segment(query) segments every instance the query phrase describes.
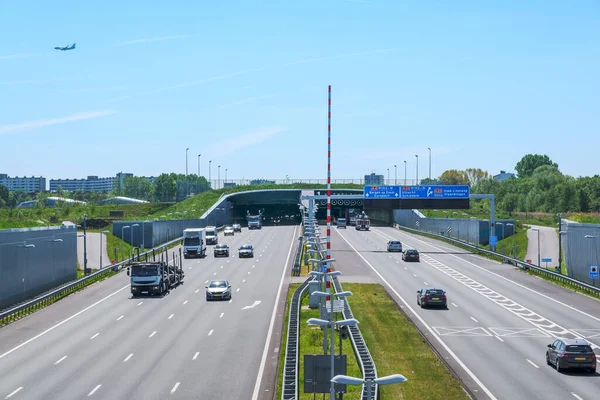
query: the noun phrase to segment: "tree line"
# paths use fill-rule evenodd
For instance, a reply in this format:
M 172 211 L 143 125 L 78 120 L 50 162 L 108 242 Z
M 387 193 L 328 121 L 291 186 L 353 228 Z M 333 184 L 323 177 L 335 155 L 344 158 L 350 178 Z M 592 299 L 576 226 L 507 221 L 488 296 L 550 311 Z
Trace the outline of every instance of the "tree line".
M 470 184 L 472 193 L 484 193 L 495 194 L 498 207 L 507 212 L 543 212 L 548 213 L 571 212 L 600 212 L 600 176 L 596 175 L 592 177 L 571 177 L 560 172 L 558 164 L 552 161 L 547 155 L 527 154 L 515 166 L 516 176 L 500 181 L 495 179 L 486 171 L 476 168 L 472 168 L 464 170 L 447 170 L 437 179 L 440 183 L 449 185 Z

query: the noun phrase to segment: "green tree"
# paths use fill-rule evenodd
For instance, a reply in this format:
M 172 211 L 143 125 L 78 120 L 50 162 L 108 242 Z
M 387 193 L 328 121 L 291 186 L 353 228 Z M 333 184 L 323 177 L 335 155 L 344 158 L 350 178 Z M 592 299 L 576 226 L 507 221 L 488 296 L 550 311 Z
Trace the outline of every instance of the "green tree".
M 482 169 L 478 168 L 469 168 L 464 171 L 464 172 L 471 186 L 478 184 L 481 181 L 490 177 L 487 171 L 483 171 Z
M 31 198 L 28 193 L 24 191 L 19 190 L 17 191 L 11 191 L 9 194 L 8 206 L 11 208 L 15 208 L 16 207 L 22 202 L 31 200 Z
M 439 179 L 446 185 L 464 185 L 469 183 L 468 177 L 465 171 L 458 170 L 452 169 L 443 172 Z
M 547 155 L 527 154 L 516 164 L 515 169 L 519 178 L 523 178 L 532 176 L 533 172 L 539 167 L 543 165 L 547 165 L 552 166 L 558 168 L 558 165 L 551 160 Z
M 157 177 L 154 183 L 154 191 L 156 199 L 161 202 L 167 202 L 174 201 L 176 193 L 177 174 L 173 173 L 167 174 L 168 173 L 163 173 Z
M 3 185 L 0 185 L 0 204 L 4 204 L 8 203 L 9 199 L 9 191 L 7 187 Z
M 131 176 L 124 179 L 125 188 L 124 192 L 125 196 L 138 199 L 152 200 L 154 195 L 154 185 L 147 179 L 143 177 L 139 177 Z

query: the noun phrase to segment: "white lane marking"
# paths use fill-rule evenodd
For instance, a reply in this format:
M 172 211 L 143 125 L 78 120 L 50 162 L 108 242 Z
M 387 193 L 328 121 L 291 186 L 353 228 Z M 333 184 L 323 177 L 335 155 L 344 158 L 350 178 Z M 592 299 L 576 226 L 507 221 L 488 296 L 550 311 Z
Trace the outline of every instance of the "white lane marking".
M 246 279 L 243 279 L 242 283 L 245 283 L 246 281 Z
M 0 359 L 1 359 L 22 347 L 44 335 L 60 326 L 74 318 L 104 301 L 109 298 L 113 296 L 121 291 L 130 287 L 129 284 L 114 292 L 93 304 L 60 322 L 51 327 L 30 339 L 22 343 L 10 350 L 0 355 Z
M 133 353 L 129 354 L 123 361 L 123 362 L 127 362 L 133 355 Z
M 535 363 L 528 359 L 525 360 L 537 369 L 539 369 L 539 365 L 538 367 Z
M 428 285 L 428 283 L 424 281 L 424 283 L 427 287 Z
M 248 271 L 248 275 L 252 274 L 251 273 L 251 271 Z
M 227 260 L 227 263 L 231 262 L 229 261 L 231 260 Z
M 191 266 L 187 269 L 191 270 L 192 268 L 192 266 Z
M 296 240 L 297 225 L 296 225 L 287 256 L 286 262 L 282 272 L 281 278 L 273 309 L 270 323 L 265 343 L 262 357 L 253 393 L 251 400 L 257 400 L 258 398 L 266 361 L 268 354 L 268 350 L 272 334 L 278 305 L 284 280 L 286 276 L 286 272 L 289 264 L 290 256 L 294 244 Z
M 187 304 L 188 302 L 188 300 L 185 300 L 183 303 L 183 305 Z
M 252 268 L 256 267 L 254 266 L 256 265 L 252 265 Z
M 224 315 L 224 313 L 221 313 L 219 318 L 222 318 Z
M 158 331 L 156 331 L 152 332 L 149 336 L 149 338 L 153 337 L 157 332 Z
M 175 393 L 178 388 L 180 384 L 180 382 L 177 382 L 171 390 L 170 394 L 171 392 L 171 394 Z
M 199 355 L 199 352 L 196 352 L 193 357 L 192 360 L 196 360 Z
M 366 259 L 345 237 L 345 236 L 340 233 L 342 238 L 356 253 L 379 277 L 404 304 L 410 311 L 430 333 L 442 346 L 449 354 L 465 371 L 475 382 L 488 396 L 492 400 L 498 400 L 491 392 L 477 377 L 458 357 L 441 338 L 409 304 L 392 286 Z
M 421 257 L 426 263 L 484 297 L 500 306 L 514 315 L 529 323 L 554 338 L 568 338 L 575 339 L 581 337 L 577 333 L 565 328 L 503 295 L 497 292 L 435 259 L 426 254 Z M 593 348 L 600 348 L 600 347 L 589 340 L 588 341 Z M 457 257 L 460 261 L 467 261 Z M 477 267 L 485 271 L 485 268 Z M 433 248 L 437 247 L 429 245 Z
M 224 266 L 219 267 L 222 269 Z
M 232 303 L 232 299 L 230 299 L 229 302 L 230 305 Z
M 171 319 L 174 315 L 175 314 L 171 314 L 168 318 L 169 319 Z
M 117 318 L 117 321 L 122 320 L 120 319 L 124 318 L 124 315 L 121 315 L 121 316 Z
M 537 291 L 526 286 L 487 269 L 471 262 L 458 256 L 454 254 L 449 253 L 445 254 L 453 257 L 461 261 L 477 268 L 487 273 L 495 276 L 513 284 L 547 299 L 563 306 L 579 313 L 600 322 L 600 318 L 596 317 L 585 312 L 553 298 L 543 293 Z M 438 250 L 442 250 L 434 245 L 418 239 L 413 236 L 399 230 L 397 231 L 415 240 L 431 247 Z M 489 262 L 490 260 L 482 258 L 482 260 Z
M 470 319 L 477 323 L 479 321 L 473 317 L 470 317 Z
M 413 273 L 413 276 L 416 277 L 417 277 L 417 275 Z
M 197 293 L 199 292 L 199 289 L 198 289 L 194 292 Z M 205 283 L 206 283 L 206 282 L 205 281 Z
M 210 280 L 206 280 L 205 283 L 208 283 L 209 281 Z
M 583 398 L 572 392 L 571 391 L 572 396 L 579 400 L 583 400 Z
M 5 397 L 5 399 L 9 399 L 10 398 L 17 393 L 23 389 L 23 387 L 20 387 L 18 388 Z
M 236 292 L 239 292 L 240 290 L 240 288 L 237 288 Z
M 211 329 L 209 333 L 208 332 L 208 336 L 211 336 L 214 331 L 214 330 Z
M 403 268 L 406 270 L 408 270 L 408 268 L 406 267 Z
M 214 276 L 218 273 L 214 272 L 213 275 Z
M 94 334 L 91 338 L 90 336 L 90 340 L 94 339 L 95 338 L 100 334 L 98 333 Z
M 55 365 L 59 364 L 61 362 L 67 358 L 67 356 L 63 356 L 63 357 L 56 361 L 54 364 Z
M 458 307 L 455 303 L 451 303 L 454 307 L 458 308 Z
M 495 336 L 499 341 L 504 342 L 504 340 L 500 337 L 496 335 Z
M 200 263 L 200 261 L 197 261 L 197 263 Z
M 141 301 L 136 305 L 139 306 L 143 304 L 143 301 Z
M 90 392 L 89 393 L 87 396 L 89 397 L 93 395 L 102 385 L 100 384 L 98 385 Z

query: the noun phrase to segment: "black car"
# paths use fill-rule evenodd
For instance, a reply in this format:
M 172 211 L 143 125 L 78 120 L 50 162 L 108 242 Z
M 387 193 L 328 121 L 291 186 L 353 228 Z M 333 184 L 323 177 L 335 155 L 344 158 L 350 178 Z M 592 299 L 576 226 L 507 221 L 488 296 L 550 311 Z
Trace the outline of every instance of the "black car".
M 420 261 L 420 257 L 419 252 L 415 249 L 407 249 L 402 255 L 402 260 L 407 261 L 415 261 L 419 262 Z
M 442 289 L 435 287 L 429 286 L 423 288 L 417 292 L 417 304 L 424 308 L 430 306 L 440 306 L 447 309 L 447 301 L 446 292 Z
M 240 258 L 253 258 L 254 254 L 254 250 L 251 244 L 245 244 L 240 247 L 238 251 L 239 257 Z
M 214 248 L 214 257 L 225 256 L 225 257 L 229 257 L 229 248 L 227 244 L 217 244 Z
M 592 373 L 596 373 L 596 356 L 590 344 L 585 339 L 559 339 L 547 345 L 546 356 L 546 361 L 548 365 L 553 365 L 559 373 L 565 369 L 584 369 Z

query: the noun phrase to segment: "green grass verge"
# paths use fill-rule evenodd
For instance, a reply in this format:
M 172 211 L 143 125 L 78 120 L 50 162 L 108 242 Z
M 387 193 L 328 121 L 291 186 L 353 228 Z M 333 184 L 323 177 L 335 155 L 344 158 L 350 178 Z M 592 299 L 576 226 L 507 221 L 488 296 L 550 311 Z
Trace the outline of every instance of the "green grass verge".
M 454 376 L 432 350 L 414 325 L 387 294 L 380 284 L 344 284 L 344 289 L 354 293 L 349 299 L 355 317 L 359 320 L 361 332 L 371 353 L 380 376 L 398 373 L 405 375 L 409 380 L 403 384 L 380 387 L 380 400 L 405 399 L 422 399 L 425 393 L 427 398 L 442 398 L 446 400 L 468 399 L 459 380 Z M 299 377 L 300 399 L 313 400 L 313 394 L 303 394 L 303 354 L 322 354 L 322 344 L 323 334 L 321 329 L 310 327 L 304 322 L 311 317 L 318 317 L 318 311 L 302 309 L 300 316 L 300 357 L 299 361 L 300 371 Z M 277 399 L 281 398 L 283 373 L 289 314 L 289 305 L 294 292 L 301 284 L 290 284 L 288 292 L 283 334 L 280 346 L 278 372 Z M 346 340 L 343 344 L 343 351 L 348 360 L 348 375 L 362 377 L 350 341 Z M 361 386 L 348 386 L 348 392 L 344 396 L 345 400 L 360 400 Z M 308 304 L 308 295 L 302 302 L 303 307 Z M 336 353 L 338 348 L 338 337 L 336 343 Z

